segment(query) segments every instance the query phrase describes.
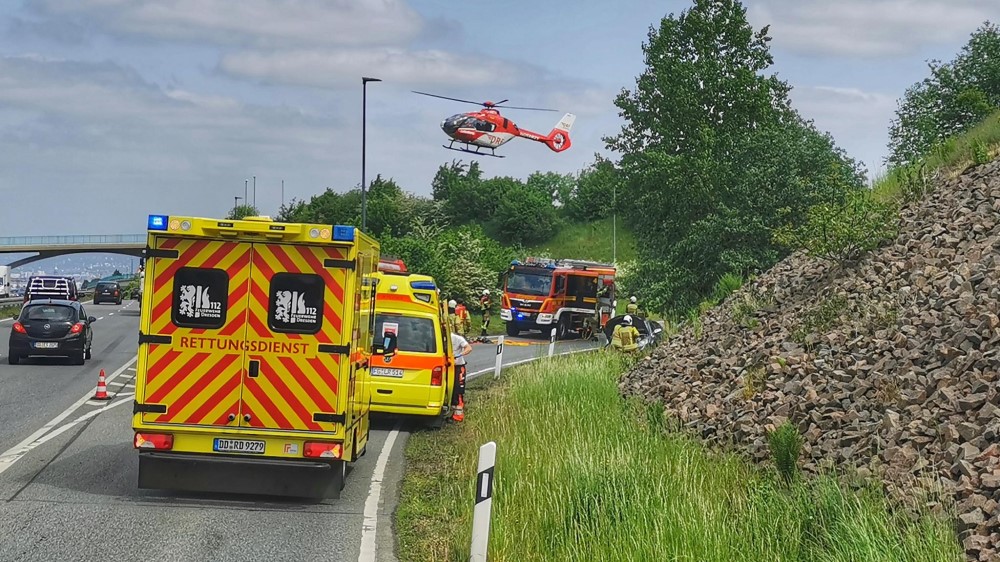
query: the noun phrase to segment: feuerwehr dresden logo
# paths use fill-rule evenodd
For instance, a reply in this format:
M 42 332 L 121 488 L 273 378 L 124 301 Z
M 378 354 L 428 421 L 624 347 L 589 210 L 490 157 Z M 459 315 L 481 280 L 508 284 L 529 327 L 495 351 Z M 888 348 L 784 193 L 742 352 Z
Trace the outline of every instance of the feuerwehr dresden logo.
M 209 293 L 209 287 L 200 285 L 182 285 L 181 289 L 179 314 L 192 318 L 202 318 L 217 319 L 221 317 L 221 301 L 213 301 Z
M 298 323 L 315 324 L 317 321 L 317 308 L 306 306 L 305 297 L 304 293 L 297 291 L 277 291 L 276 296 L 275 319 L 287 324 L 294 324 Z

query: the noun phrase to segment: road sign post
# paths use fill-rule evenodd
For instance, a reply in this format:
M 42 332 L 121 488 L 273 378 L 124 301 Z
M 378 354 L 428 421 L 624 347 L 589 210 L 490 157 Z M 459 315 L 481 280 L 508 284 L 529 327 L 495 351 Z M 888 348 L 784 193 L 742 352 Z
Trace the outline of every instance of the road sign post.
M 550 359 L 553 355 L 555 346 L 557 329 L 552 327 L 550 335 L 550 339 L 548 349 L 548 356 Z
M 470 562 L 486 562 L 494 482 L 494 474 L 496 451 L 496 442 L 488 442 L 480 447 L 479 454 L 475 498 L 470 558 Z
M 503 334 L 498 337 L 497 343 L 496 358 L 494 373 L 494 378 L 495 380 L 499 379 L 502 363 L 502 359 L 504 338 Z

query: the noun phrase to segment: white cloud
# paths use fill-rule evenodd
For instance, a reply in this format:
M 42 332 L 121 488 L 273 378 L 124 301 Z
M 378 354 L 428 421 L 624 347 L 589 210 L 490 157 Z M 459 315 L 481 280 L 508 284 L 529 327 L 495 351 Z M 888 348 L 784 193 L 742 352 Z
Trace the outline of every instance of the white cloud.
M 770 24 L 775 46 L 808 55 L 854 56 L 860 57 L 902 56 L 915 53 L 922 47 L 935 44 L 961 42 L 987 19 L 999 16 L 997 0 L 755 0 L 747 13 L 756 27 Z
M 882 167 L 882 159 L 886 153 L 889 123 L 896 107 L 896 97 L 884 93 L 865 91 L 855 88 L 835 86 L 796 87 L 789 93 L 794 106 L 804 118 L 813 120 L 818 129 L 830 132 L 839 146 L 847 151 L 848 155 L 864 163 L 868 170 L 874 172 Z
M 267 83 L 280 83 L 324 87 L 358 83 L 363 74 L 398 83 L 416 85 L 472 85 L 493 83 L 499 75 L 515 83 L 521 73 L 515 65 L 493 59 L 462 56 L 438 50 L 417 51 L 394 48 L 370 48 L 366 49 L 341 49 L 305 50 L 270 52 L 244 52 L 227 55 L 221 60 L 221 68 L 229 74 L 258 80 Z
M 263 46 L 402 44 L 416 36 L 424 25 L 422 17 L 408 6 L 404 0 L 63 0 L 35 0 L 28 4 L 44 16 L 53 17 L 81 18 L 90 25 L 110 31 L 169 39 L 195 40 L 210 43 L 233 43 Z

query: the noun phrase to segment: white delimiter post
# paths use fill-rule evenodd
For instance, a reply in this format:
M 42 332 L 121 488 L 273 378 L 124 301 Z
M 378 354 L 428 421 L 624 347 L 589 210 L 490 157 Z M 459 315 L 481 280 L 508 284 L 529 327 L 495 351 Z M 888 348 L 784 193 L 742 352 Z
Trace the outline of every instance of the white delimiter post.
M 557 328 L 552 328 L 550 335 L 550 340 L 548 350 L 548 357 L 550 358 L 553 356 L 555 347 Z
M 470 562 L 486 562 L 494 481 L 494 472 L 496 452 L 496 442 L 488 442 L 480 447 L 479 455 L 475 497 Z
M 504 336 L 502 335 L 498 337 L 497 343 L 496 358 L 494 374 L 494 378 L 495 380 L 499 379 L 502 364 L 503 344 L 504 340 Z

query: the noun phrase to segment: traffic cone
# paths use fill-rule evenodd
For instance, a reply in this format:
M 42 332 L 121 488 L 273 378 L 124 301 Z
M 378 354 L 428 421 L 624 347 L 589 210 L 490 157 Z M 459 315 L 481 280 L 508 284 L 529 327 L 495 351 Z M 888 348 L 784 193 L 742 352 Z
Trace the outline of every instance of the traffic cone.
M 456 422 L 460 422 L 464 421 L 464 401 L 462 396 L 459 396 L 459 403 L 454 409 L 452 417 L 452 420 Z
M 100 372 L 95 395 L 94 395 L 92 399 L 97 400 L 110 400 L 111 396 L 107 392 L 105 373 L 104 369 L 101 369 Z

